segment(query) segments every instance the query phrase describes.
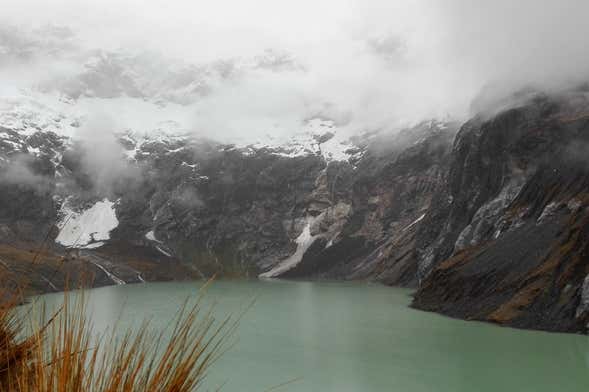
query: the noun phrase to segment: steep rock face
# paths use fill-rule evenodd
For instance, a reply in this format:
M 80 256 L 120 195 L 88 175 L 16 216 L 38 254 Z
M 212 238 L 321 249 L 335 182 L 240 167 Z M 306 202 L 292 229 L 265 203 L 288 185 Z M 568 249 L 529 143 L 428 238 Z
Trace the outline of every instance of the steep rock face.
M 415 250 L 416 230 L 429 207 L 433 197 L 445 179 L 455 124 L 427 122 L 401 132 L 393 138 L 376 138 L 367 145 L 365 154 L 353 167 L 347 163 L 331 163 L 318 181 L 317 187 L 311 197 L 314 205 L 322 204 L 325 208 L 314 224 L 318 230 L 311 230 L 315 240 L 296 267 L 281 275 L 287 277 L 343 278 L 350 279 L 372 279 L 389 284 L 416 285 L 417 260 Z M 332 214 L 339 218 L 333 219 Z
M 589 171 L 589 99 L 581 90 L 556 97 L 538 95 L 520 106 L 492 115 L 475 117 L 460 127 L 456 124 L 428 121 L 393 135 L 364 134 L 342 149 L 333 122 L 317 120 L 318 134 L 308 134 L 303 144 L 296 137 L 288 147 L 258 145 L 241 147 L 187 136 L 120 134 L 114 146 L 120 149 L 119 164 L 122 174 L 106 185 L 96 179 L 77 143 L 27 120 L 0 132 L 0 257 L 14 282 L 19 276 L 29 275 L 35 291 L 58 290 L 66 286 L 66 276 L 93 276 L 94 285 L 117 284 L 156 280 L 201 278 L 215 275 L 271 278 L 368 279 L 392 285 L 418 286 L 413 306 L 458 317 L 490 321 L 510 325 L 562 331 L 584 331 L 589 321 L 589 289 L 587 243 Z M 51 115 L 51 130 L 64 121 Z
M 374 279 L 391 284 L 415 285 L 417 262 L 414 244 L 417 228 L 435 193 L 444 181 L 455 125 L 435 122 L 425 122 L 394 136 L 368 135 L 358 139 L 343 156 L 353 157 L 348 161 L 327 159 L 321 149 L 334 140 L 331 131 L 311 140 L 318 144 L 300 149 L 290 144 L 287 149 L 259 147 L 238 148 L 187 136 L 145 138 L 121 134 L 119 141 L 128 162 L 123 169 L 135 175 L 123 177 L 105 187 L 93 178 L 78 144 L 49 132 L 6 129 L 2 184 L 10 197 L 1 210 L 4 224 L 2 242 L 15 245 L 12 241 L 27 239 L 28 243 L 48 245 L 51 251 L 88 264 L 100 277 L 98 284 L 175 278 L 181 273 L 188 277 L 205 277 L 213 275 Z M 21 227 L 28 227 L 30 236 L 23 235 Z M 327 156 L 333 156 L 333 144 Z
M 98 208 L 103 205 L 118 208 L 122 194 L 132 195 L 132 190 L 139 186 L 134 182 L 122 186 L 118 184 L 107 195 L 94 188 L 93 180 L 80 161 L 80 154 L 68 138 L 29 123 L 20 128 L 0 128 L 0 259 L 5 271 L 0 278 L 2 287 L 16 288 L 19 282 L 27 282 L 26 287 L 33 292 L 58 291 L 67 286 L 74 287 L 79 284 L 97 286 L 138 282 L 145 280 L 165 280 L 198 277 L 192 270 L 180 264 L 177 258 L 164 257 L 156 250 L 138 243 L 126 242 L 124 249 L 118 248 L 109 231 L 117 221 L 115 211 L 111 212 L 110 222 L 105 222 L 105 213 Z M 108 196 L 116 202 L 108 202 Z M 105 224 L 110 227 L 100 227 Z
M 589 140 L 588 102 L 584 94 L 573 94 L 552 99 L 541 95 L 524 106 L 508 110 L 490 119 L 475 118 L 462 127 L 455 140 L 448 179 L 445 187 L 437 196 L 420 229 L 418 244 L 420 286 L 412 305 L 421 309 L 432 310 L 458 317 L 491 321 L 510 325 L 562 331 L 583 330 L 587 322 L 585 278 L 588 272 L 587 237 L 589 166 L 586 147 Z
M 304 197 L 312 191 L 316 177 L 326 164 L 317 156 L 286 158 L 261 151 L 250 155 L 234 149 L 227 150 L 198 146 L 196 154 L 191 147 L 184 152 L 187 156 L 173 158 L 169 156 L 162 160 L 152 154 L 148 161 L 153 180 L 147 181 L 131 195 L 122 195 L 117 211 L 121 224 L 113 233 L 115 239 L 126 242 L 131 238 L 159 247 L 161 251 L 175 256 L 196 269 L 199 274 L 209 276 L 215 273 L 242 275 L 256 274 L 257 270 L 288 256 L 292 246 L 290 241 L 297 217 L 302 216 Z M 145 238 L 148 232 L 152 233 L 151 238 Z
M 0 206 L 0 241 L 41 241 L 44 237 L 48 236 L 57 218 L 55 201 L 53 197 L 56 191 L 54 182 L 50 180 L 55 176 L 55 164 L 54 157 L 63 150 L 62 140 L 56 134 L 36 132 L 28 135 L 24 135 L 14 130 L 0 127 Z
M 192 268 L 200 277 L 214 274 L 283 277 L 374 279 L 391 284 L 414 285 L 417 265 L 413 244 L 417 227 L 446 173 L 455 125 L 427 122 L 393 137 L 368 138 L 356 147 L 365 152 L 358 159 L 348 161 L 327 161 L 319 155 L 284 156 L 264 149 L 239 149 L 202 141 L 183 142 L 177 145 L 157 143 L 143 144 L 134 154 L 139 163 L 149 168 L 148 178 L 132 192 L 120 195 L 116 211 L 121 224 L 113 232 L 111 243 L 124 247 L 131 243 L 154 247 L 166 256 L 173 256 Z

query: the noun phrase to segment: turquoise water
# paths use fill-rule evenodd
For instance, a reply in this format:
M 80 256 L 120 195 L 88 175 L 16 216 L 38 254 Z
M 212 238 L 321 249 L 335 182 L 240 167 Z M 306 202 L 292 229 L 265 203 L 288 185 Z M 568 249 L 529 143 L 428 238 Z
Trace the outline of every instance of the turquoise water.
M 263 391 L 289 380 L 296 380 L 277 391 L 398 391 L 402 392 L 425 391 L 574 391 L 589 390 L 589 339 L 584 336 L 517 330 L 479 323 L 460 321 L 407 308 L 411 291 L 361 283 L 331 283 L 268 281 L 218 281 L 207 291 L 207 300 L 216 302 L 216 312 L 219 316 L 240 311 L 255 298 L 254 306 L 244 315 L 237 333 L 238 341 L 214 368 L 206 385 L 211 388 L 223 384 L 223 391 L 236 392 Z M 118 328 L 137 327 L 144 318 L 150 318 L 154 329 L 168 324 L 186 297 L 196 297 L 201 283 L 154 283 L 106 287 L 89 291 L 89 312 L 98 330 L 104 330 L 118 321 Z M 50 305 L 62 301 L 62 294 L 53 294 L 41 297 Z

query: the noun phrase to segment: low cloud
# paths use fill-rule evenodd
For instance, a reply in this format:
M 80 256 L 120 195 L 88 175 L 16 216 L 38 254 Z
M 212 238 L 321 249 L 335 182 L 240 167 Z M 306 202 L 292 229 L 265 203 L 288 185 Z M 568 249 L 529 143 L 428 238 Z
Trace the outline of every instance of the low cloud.
M 40 3 L 35 0 L 6 0 L 0 46 L 12 60 L 0 66 L 0 79 L 7 85 L 42 85 L 84 101 L 84 108 L 92 112 L 102 98 L 121 98 L 107 111 L 121 126 L 140 131 L 154 130 L 163 120 L 176 120 L 184 130 L 227 141 L 239 138 L 252 141 L 266 135 L 281 137 L 300 130 L 306 118 L 317 115 L 338 121 L 350 134 L 374 130 L 393 130 L 433 117 L 463 119 L 479 111 L 500 107 L 506 97 L 526 88 L 552 92 L 573 86 L 589 78 L 588 24 L 589 4 L 586 0 L 495 0 L 421 0 L 411 1 L 365 0 L 339 0 L 284 2 L 261 0 L 253 4 L 233 0 L 207 1 L 170 0 L 165 3 L 130 0 L 82 3 L 72 0 Z M 10 30 L 11 25 L 29 26 Z
M 42 193 L 50 191 L 54 188 L 54 183 L 53 178 L 42 173 L 37 166 L 43 164 L 35 160 L 35 158 L 27 154 L 17 154 L 10 157 L 10 161 L 0 172 L 0 183 L 2 184 L 23 186 L 34 190 L 39 193 Z M 47 162 L 50 166 L 51 162 Z
M 135 183 L 142 179 L 143 172 L 139 166 L 130 162 L 124 155 L 125 150 L 116 137 L 117 125 L 110 115 L 98 112 L 92 114 L 86 118 L 74 142 L 73 151 L 79 155 L 82 170 L 91 181 L 94 191 L 101 195 L 111 195 L 121 189 L 128 189 Z
M 195 209 L 204 207 L 205 205 L 204 201 L 199 197 L 198 192 L 194 187 L 188 186 L 181 189 L 174 195 L 173 200 L 176 205 L 182 208 L 191 209 Z

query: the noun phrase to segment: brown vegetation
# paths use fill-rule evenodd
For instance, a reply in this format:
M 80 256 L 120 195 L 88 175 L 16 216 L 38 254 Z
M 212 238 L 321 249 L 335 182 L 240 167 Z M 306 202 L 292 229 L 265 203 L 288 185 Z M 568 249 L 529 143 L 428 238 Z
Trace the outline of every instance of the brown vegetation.
M 55 313 L 47 317 L 45 311 L 33 307 L 27 312 L 15 311 L 16 301 L 4 302 L 0 309 L 0 391 L 33 392 L 125 392 L 129 391 L 162 392 L 172 391 L 177 392 L 200 390 L 210 365 L 215 361 L 227 346 L 228 339 L 236 328 L 236 322 L 229 317 L 220 321 L 215 320 L 210 308 L 205 308 L 200 298 L 193 306 L 186 303 L 180 310 L 175 323 L 168 331 L 150 332 L 148 323 L 144 322 L 138 330 L 114 333 L 107 336 L 96 336 L 86 315 L 83 294 L 78 296 L 70 304 L 69 293 L 64 293 L 64 305 Z
M 229 345 L 229 340 L 237 325 L 237 319 L 230 317 L 216 321 L 211 308 L 203 305 L 203 296 L 208 284 L 204 285 L 198 298 L 191 301 L 187 300 L 179 310 L 175 322 L 166 330 L 152 331 L 148 322 L 144 321 L 138 328 L 122 331 L 114 329 L 107 335 L 96 334 L 85 308 L 84 291 L 71 295 L 67 288 L 93 287 L 93 271 L 82 257 L 56 254 L 44 242 L 39 245 L 24 243 L 0 244 L 0 392 L 169 392 L 188 392 L 201 390 L 209 368 Z M 42 284 L 50 285 L 51 290 L 64 290 L 64 304 L 54 313 L 48 314 L 42 305 L 35 303 L 27 307 L 19 307 L 31 295 L 48 291 Z M 141 256 L 136 261 L 144 267 Z

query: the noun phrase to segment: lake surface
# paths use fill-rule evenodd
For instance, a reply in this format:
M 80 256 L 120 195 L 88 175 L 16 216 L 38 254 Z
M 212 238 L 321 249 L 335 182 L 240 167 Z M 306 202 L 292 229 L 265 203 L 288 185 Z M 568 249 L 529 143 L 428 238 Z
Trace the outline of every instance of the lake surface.
M 397 391 L 402 392 L 425 391 L 589 391 L 589 338 L 584 336 L 517 330 L 480 323 L 460 321 L 408 308 L 411 291 L 363 283 L 328 283 L 273 281 L 217 281 L 207 290 L 207 300 L 216 302 L 216 313 L 220 316 L 238 312 L 255 300 L 253 307 L 245 314 L 239 326 L 237 343 L 214 367 L 206 385 L 211 388 L 224 383 L 222 391 L 236 392 L 265 391 L 274 386 L 293 379 L 299 380 L 276 391 L 335 391 L 342 392 Z M 138 326 L 144 318 L 151 318 L 153 328 L 168 325 L 185 298 L 198 296 L 199 282 L 186 283 L 154 283 L 108 287 L 90 290 L 88 308 L 97 329 L 105 329 L 119 321 L 119 328 Z M 63 300 L 61 293 L 42 296 L 47 303 L 54 304 Z

